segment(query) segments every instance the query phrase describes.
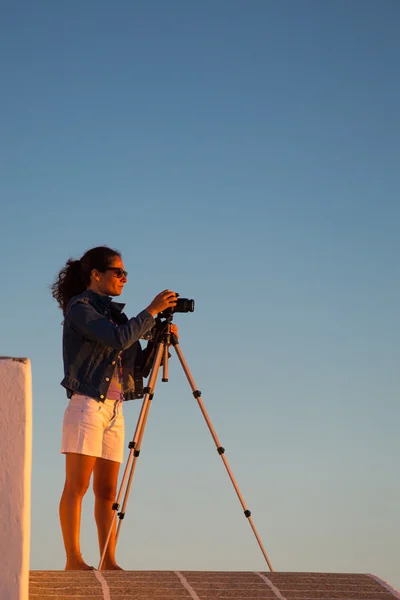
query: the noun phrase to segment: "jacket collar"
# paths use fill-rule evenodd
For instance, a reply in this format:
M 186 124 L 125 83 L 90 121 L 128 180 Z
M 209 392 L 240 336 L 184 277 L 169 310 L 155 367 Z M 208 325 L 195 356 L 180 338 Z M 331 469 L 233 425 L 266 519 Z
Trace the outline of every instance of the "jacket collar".
M 87 289 L 82 295 L 83 297 L 87 297 L 96 305 L 100 308 L 104 310 L 109 307 L 120 313 L 124 310 L 125 304 L 123 303 L 114 302 L 111 296 L 105 295 L 98 293 L 91 289 Z

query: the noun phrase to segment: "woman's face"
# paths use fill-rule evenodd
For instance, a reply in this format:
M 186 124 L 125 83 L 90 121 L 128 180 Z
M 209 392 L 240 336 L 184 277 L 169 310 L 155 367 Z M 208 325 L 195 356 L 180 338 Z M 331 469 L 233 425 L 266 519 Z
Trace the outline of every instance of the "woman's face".
M 116 256 L 109 260 L 109 267 L 105 272 L 101 272 L 96 269 L 93 269 L 91 275 L 91 283 L 89 288 L 99 293 L 111 296 L 118 296 L 122 293 L 124 285 L 128 281 L 127 276 L 123 272 L 125 269 L 124 264 L 121 257 Z

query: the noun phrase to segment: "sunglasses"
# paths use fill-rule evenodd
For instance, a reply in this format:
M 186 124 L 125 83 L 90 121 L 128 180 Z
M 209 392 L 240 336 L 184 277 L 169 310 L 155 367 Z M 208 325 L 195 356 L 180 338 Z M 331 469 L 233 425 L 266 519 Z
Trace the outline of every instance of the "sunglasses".
M 122 279 L 123 275 L 126 279 L 128 277 L 128 273 L 127 271 L 117 267 L 108 267 L 110 268 L 106 268 L 105 271 L 111 270 L 114 271 L 115 274 L 117 278 Z

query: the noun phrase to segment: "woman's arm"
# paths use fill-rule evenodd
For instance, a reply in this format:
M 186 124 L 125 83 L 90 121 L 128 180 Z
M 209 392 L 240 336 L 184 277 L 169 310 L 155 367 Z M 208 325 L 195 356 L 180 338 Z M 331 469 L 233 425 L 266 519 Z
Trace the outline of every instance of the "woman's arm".
M 108 318 L 97 311 L 92 305 L 82 301 L 77 301 L 68 308 L 65 319 L 70 321 L 71 325 L 76 329 L 84 336 L 100 344 L 119 350 L 124 350 L 140 339 L 145 333 L 153 328 L 155 324 L 154 318 L 145 310 L 138 314 L 136 317 L 129 319 L 127 323 L 118 326 L 110 322 Z

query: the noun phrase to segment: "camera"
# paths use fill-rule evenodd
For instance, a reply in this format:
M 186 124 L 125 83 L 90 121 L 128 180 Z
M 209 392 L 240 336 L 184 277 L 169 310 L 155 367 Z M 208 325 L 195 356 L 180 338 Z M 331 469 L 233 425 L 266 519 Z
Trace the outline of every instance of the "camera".
M 195 303 L 193 299 L 183 298 L 178 298 L 177 303 L 174 308 L 169 308 L 161 312 L 158 316 L 162 318 L 167 318 L 176 312 L 181 313 L 193 312 L 194 310 Z

